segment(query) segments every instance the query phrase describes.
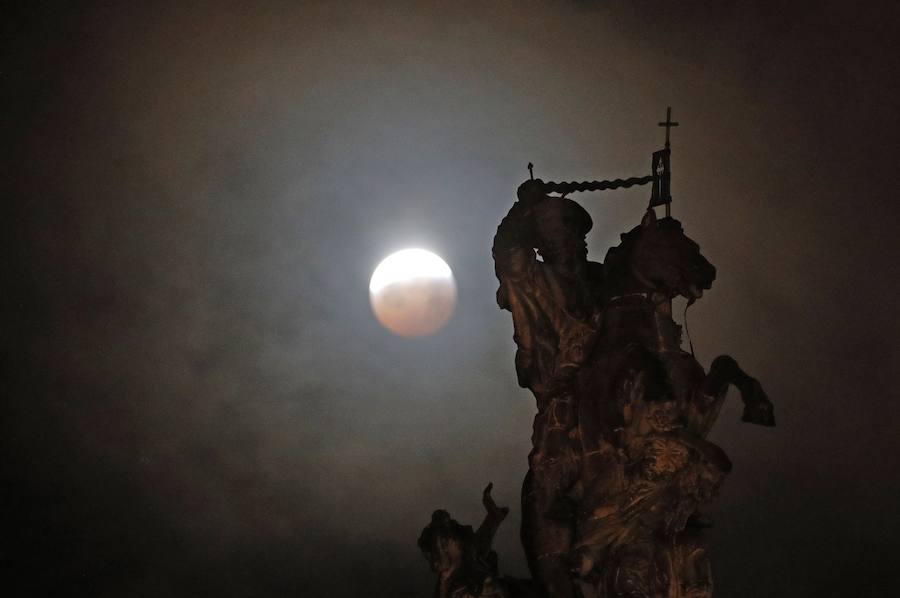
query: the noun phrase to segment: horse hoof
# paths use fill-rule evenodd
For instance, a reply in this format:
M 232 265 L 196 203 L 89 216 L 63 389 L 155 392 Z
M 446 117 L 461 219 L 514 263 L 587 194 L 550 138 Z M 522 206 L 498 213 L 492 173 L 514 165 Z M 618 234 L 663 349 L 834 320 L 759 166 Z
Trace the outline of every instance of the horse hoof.
M 768 402 L 762 402 L 745 405 L 742 421 L 768 427 L 775 427 L 775 422 L 774 413 L 772 404 Z

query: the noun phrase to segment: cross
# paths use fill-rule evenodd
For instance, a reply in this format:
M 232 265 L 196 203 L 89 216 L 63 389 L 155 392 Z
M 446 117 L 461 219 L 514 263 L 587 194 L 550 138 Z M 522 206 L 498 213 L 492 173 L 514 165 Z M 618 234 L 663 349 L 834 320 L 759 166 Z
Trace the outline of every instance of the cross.
M 671 121 L 671 107 L 667 107 L 667 114 L 666 121 L 658 123 L 658 126 L 665 127 L 666 129 L 665 148 L 670 148 L 670 142 L 669 138 L 670 134 L 670 128 L 679 125 L 679 123 Z

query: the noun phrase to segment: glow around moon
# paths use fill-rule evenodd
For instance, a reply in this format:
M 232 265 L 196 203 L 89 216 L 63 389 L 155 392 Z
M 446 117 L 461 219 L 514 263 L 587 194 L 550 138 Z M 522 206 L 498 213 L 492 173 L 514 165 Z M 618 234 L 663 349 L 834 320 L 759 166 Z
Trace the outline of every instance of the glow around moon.
M 423 249 L 405 249 L 391 254 L 378 265 L 371 278 L 369 286 L 370 300 L 375 316 L 385 328 L 398 335 L 411 337 L 428 335 L 434 333 L 446 324 L 453 312 L 457 296 L 456 285 L 451 269 L 444 260 L 435 254 Z

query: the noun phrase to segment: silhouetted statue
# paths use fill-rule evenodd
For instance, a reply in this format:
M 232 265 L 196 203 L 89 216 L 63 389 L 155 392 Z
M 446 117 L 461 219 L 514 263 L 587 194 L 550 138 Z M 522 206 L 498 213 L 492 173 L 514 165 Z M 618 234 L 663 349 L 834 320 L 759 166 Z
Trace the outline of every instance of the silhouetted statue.
M 498 574 L 498 557 L 491 547 L 493 538 L 499 526 L 508 514 L 508 508 L 497 506 L 491 496 L 492 483 L 483 492 L 482 501 L 486 511 L 485 518 L 477 531 L 473 531 L 471 526 L 459 524 L 444 509 L 433 512 L 431 523 L 424 528 L 418 541 L 419 547 L 438 577 L 434 594 L 435 598 L 538 598 L 540 594 L 536 593 L 529 581 L 503 577 Z
M 716 271 L 670 213 L 670 127 L 678 126 L 667 109 L 665 148 L 652 154 L 650 175 L 614 180 L 554 183 L 531 178 L 518 188 L 517 200 L 499 225 L 493 244 L 498 305 L 512 314 L 516 352 L 515 365 L 519 386 L 530 389 L 537 401 L 528 471 L 523 484 L 521 537 L 534 583 L 530 590 L 547 598 L 704 598 L 712 595 L 712 578 L 702 529 L 709 525 L 698 508 L 715 497 L 732 465 L 723 450 L 706 439 L 719 413 L 729 385 L 737 386 L 744 403 L 743 421 L 774 427 L 773 406 L 756 380 L 746 374 L 730 356 L 716 357 L 707 374 L 691 353 L 681 350 L 681 327 L 672 319 L 672 299 L 682 295 L 691 306 L 714 282 Z M 437 596 L 513 596 L 525 586 L 498 576 L 490 539 L 506 513 L 490 501 L 489 486 L 484 495 L 488 515 L 477 533 L 453 521 L 445 511 L 436 511 L 419 544 L 439 575 Z M 650 203 L 640 225 L 621 236 L 621 243 L 608 251 L 603 264 L 587 260 L 585 237 L 593 225 L 589 214 L 566 194 L 622 188 L 652 183 Z M 665 206 L 665 217 L 658 220 L 654 208 Z
M 572 596 L 570 553 L 576 536 L 567 494 L 577 479 L 580 449 L 574 441 L 576 429 L 575 373 L 582 367 L 597 338 L 602 304 L 603 265 L 588 261 L 585 236 L 592 226 L 590 215 L 573 200 L 546 197 L 540 180 L 526 182 L 517 190 L 519 199 L 499 226 L 493 248 L 496 273 L 500 282 L 497 297 L 499 306 L 512 312 L 517 350 L 515 361 L 519 384 L 532 390 L 537 400 L 538 413 L 534 421 L 529 467 L 522 494 L 522 539 L 531 570 L 550 596 Z
M 586 212 L 572 200 L 546 195 L 540 179 L 522 184 L 518 200 L 498 229 L 493 250 L 499 282 L 498 304 L 513 314 L 517 380 L 534 393 L 537 403 L 530 468 L 523 487 L 522 539 L 534 579 L 548 597 L 591 596 L 709 596 L 712 586 L 705 546 L 700 531 L 705 523 L 696 508 L 714 497 L 731 465 L 723 451 L 705 439 L 716 418 L 729 384 L 737 385 L 745 404 L 744 421 L 774 426 L 772 406 L 757 381 L 745 374 L 731 357 L 717 357 L 707 375 L 691 353 L 681 350 L 681 329 L 671 317 L 671 300 L 680 294 L 692 303 L 712 284 L 716 271 L 673 218 L 658 219 L 651 207 L 640 225 L 622 237 L 622 243 L 609 251 L 603 265 L 586 260 L 585 235 L 592 224 Z

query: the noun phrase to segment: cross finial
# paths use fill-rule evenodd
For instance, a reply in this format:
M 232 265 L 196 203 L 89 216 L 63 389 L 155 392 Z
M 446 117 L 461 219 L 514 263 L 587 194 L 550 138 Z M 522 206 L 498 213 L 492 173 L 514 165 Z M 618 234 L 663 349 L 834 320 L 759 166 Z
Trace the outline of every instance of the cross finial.
M 529 169 L 530 179 L 532 180 L 534 179 L 533 174 L 533 165 L 530 161 L 527 165 L 528 171 Z
M 658 123 L 658 126 L 665 127 L 666 129 L 665 148 L 669 149 L 670 145 L 670 128 L 674 127 L 679 125 L 679 123 L 671 121 L 671 107 L 667 107 L 667 112 L 666 121 Z

